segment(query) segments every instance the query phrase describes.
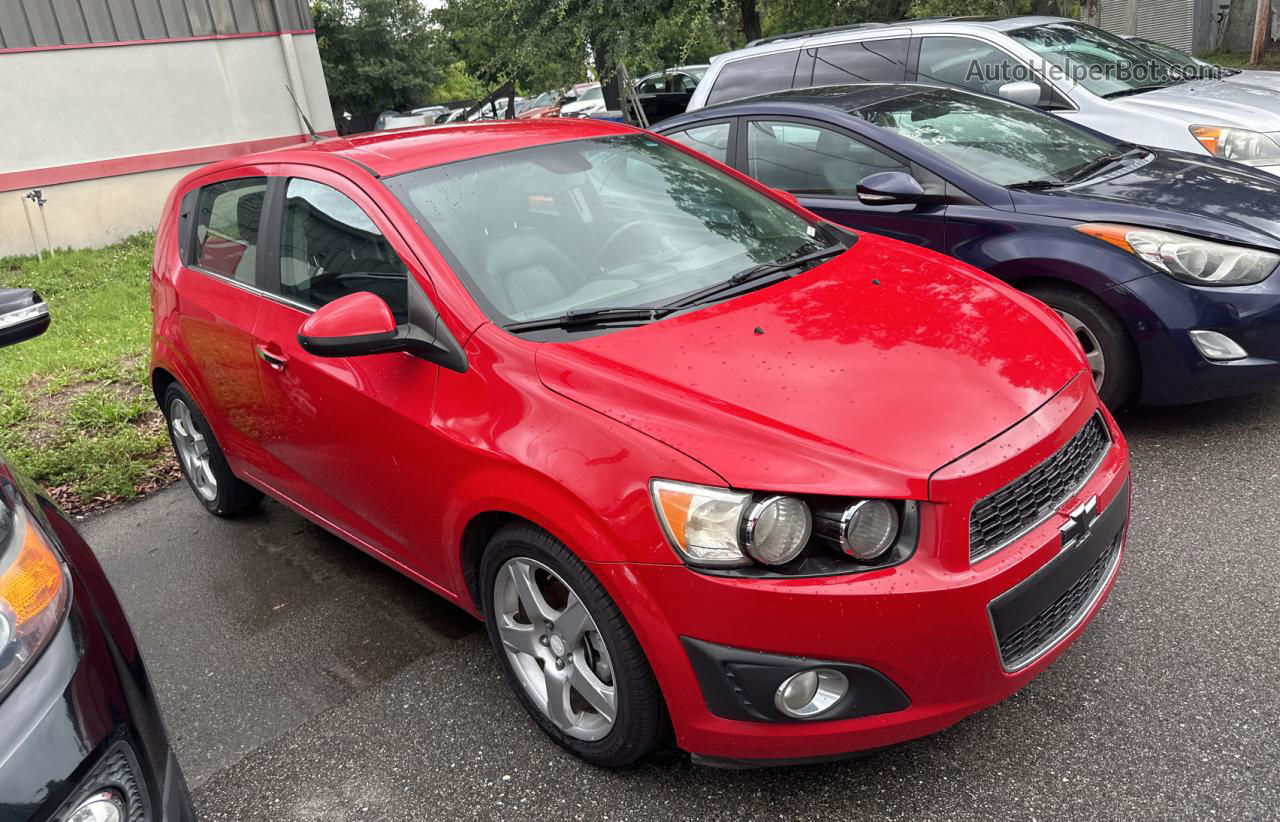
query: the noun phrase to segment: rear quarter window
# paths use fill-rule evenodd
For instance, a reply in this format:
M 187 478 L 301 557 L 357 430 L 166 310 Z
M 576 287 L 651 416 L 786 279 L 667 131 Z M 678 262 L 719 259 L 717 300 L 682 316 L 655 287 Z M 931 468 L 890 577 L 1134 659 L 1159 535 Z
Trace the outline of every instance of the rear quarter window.
M 800 52 L 795 51 L 777 52 L 736 60 L 725 65 L 716 77 L 712 88 L 707 97 L 707 105 L 756 95 L 785 90 L 792 88 Z

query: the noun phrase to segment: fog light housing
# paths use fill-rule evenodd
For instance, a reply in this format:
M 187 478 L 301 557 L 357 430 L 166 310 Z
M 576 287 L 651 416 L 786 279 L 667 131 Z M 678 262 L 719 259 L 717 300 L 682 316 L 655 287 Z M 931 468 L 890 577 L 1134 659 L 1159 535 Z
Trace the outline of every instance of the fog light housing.
M 1205 358 L 1214 361 L 1229 361 L 1243 359 L 1248 356 L 1247 351 L 1241 346 L 1229 337 L 1216 331 L 1204 330 L 1192 330 L 1188 333 L 1196 347 Z
M 816 668 L 796 673 L 784 680 L 777 690 L 774 698 L 775 706 L 782 714 L 792 718 L 801 719 L 816 718 L 830 710 L 841 702 L 849 690 L 848 680 L 843 673 L 827 668 Z
M 78 805 L 67 818 L 67 822 L 123 822 L 126 818 L 124 802 L 115 792 L 108 790 L 99 792 L 91 796 Z

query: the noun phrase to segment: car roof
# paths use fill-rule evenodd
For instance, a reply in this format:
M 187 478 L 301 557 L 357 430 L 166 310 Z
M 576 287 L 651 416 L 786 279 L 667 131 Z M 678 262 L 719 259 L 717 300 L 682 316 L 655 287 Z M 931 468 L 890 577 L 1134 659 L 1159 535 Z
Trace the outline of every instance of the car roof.
M 726 102 L 703 108 L 672 119 L 672 124 L 680 124 L 687 120 L 712 118 L 729 114 L 731 109 L 761 107 L 773 103 L 810 105 L 850 114 L 868 106 L 924 92 L 940 92 L 958 97 L 981 96 L 963 89 L 932 83 L 905 82 L 855 84 L 805 88 L 775 92 Z M 664 121 L 660 130 L 667 125 Z
M 340 138 L 323 139 L 312 143 L 239 157 L 216 165 L 218 169 L 259 163 L 305 163 L 319 155 L 338 156 L 357 163 L 381 177 L 549 143 L 637 132 L 629 126 L 600 120 L 547 118 L 543 119 L 463 122 L 387 131 L 372 132 Z
M 886 23 L 866 23 L 778 35 L 754 41 L 745 48 L 717 55 L 711 59 L 713 64 L 751 54 L 794 49 L 804 44 L 818 45 L 892 36 L 905 36 L 918 31 L 938 30 L 958 33 L 978 29 L 985 29 L 1006 32 L 1038 25 L 1053 23 L 1082 23 L 1072 18 L 1049 16 L 1024 15 L 1013 17 L 942 17 L 911 19 Z

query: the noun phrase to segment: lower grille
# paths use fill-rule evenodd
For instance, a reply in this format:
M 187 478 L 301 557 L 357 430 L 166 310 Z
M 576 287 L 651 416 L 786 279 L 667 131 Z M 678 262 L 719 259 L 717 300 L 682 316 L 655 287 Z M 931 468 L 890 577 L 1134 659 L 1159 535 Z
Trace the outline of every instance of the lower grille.
M 1068 633 L 1090 608 L 1113 571 L 1118 558 L 1124 534 L 1123 529 L 1111 543 L 1089 566 L 1082 576 L 1054 601 L 1020 627 L 996 638 L 1005 669 L 1015 670 L 1034 660 Z

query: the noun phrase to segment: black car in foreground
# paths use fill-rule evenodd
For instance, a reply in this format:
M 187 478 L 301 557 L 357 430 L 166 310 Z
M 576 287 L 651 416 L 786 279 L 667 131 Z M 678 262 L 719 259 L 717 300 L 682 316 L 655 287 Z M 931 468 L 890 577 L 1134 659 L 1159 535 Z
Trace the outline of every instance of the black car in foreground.
M 159 709 L 137 646 L 120 604 L 92 551 L 48 496 L 16 472 L 0 456 L 0 822 L 182 822 L 195 819 L 184 780 L 166 735 Z M 48 306 L 30 289 L 0 290 L 0 347 L 39 335 L 49 324 Z

